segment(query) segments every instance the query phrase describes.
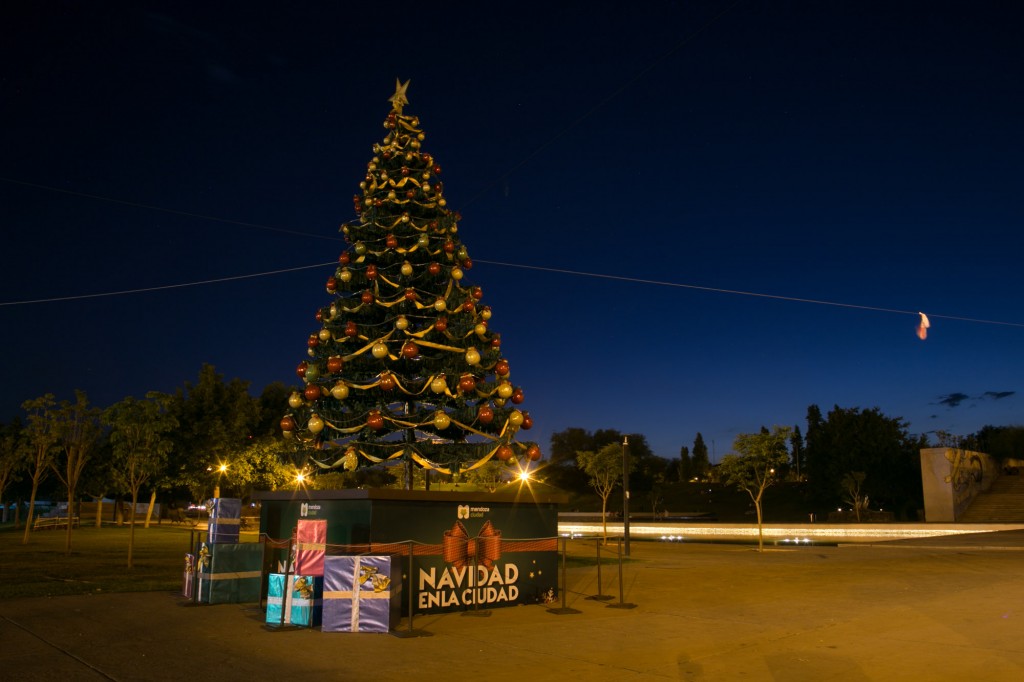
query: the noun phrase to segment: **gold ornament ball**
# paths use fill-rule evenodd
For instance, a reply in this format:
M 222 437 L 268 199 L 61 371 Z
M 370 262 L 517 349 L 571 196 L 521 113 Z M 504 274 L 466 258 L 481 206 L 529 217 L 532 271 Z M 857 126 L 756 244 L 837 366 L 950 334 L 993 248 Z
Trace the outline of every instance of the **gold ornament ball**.
M 474 327 L 474 331 L 478 336 L 482 337 L 486 334 L 487 330 L 487 326 L 483 323 L 479 323 Z
M 382 342 L 377 342 L 372 346 L 371 353 L 375 359 L 382 359 L 388 356 L 388 348 L 386 344 Z
M 447 429 L 451 422 L 450 418 L 444 411 L 439 411 L 434 414 L 433 422 L 436 429 L 441 430 Z
M 491 319 L 492 315 L 492 311 L 488 308 L 484 308 L 481 312 L 482 319 L 486 321 Z
M 403 314 L 396 319 L 395 324 L 395 328 L 400 331 L 407 329 L 409 325 L 408 320 Z
M 457 267 L 453 267 L 451 271 L 451 278 L 457 281 L 462 279 L 464 275 L 463 271 Z
M 465 359 L 467 363 L 472 366 L 479 364 L 481 357 L 478 351 L 474 347 L 470 347 L 465 354 Z
M 406 260 L 402 265 L 400 270 L 402 275 L 407 277 L 412 275 L 413 271 L 412 265 Z
M 443 298 L 439 298 L 435 300 L 433 307 L 438 312 L 443 312 L 446 308 L 446 303 Z
M 524 418 L 522 412 L 518 410 L 513 410 L 509 415 L 508 420 L 509 424 L 515 427 L 519 427 L 523 422 Z
M 347 398 L 349 394 L 349 388 L 344 382 L 339 382 L 331 388 L 330 392 L 333 397 L 338 400 L 343 400 Z
M 500 398 L 507 399 L 512 396 L 514 390 L 512 385 L 508 382 L 503 382 L 498 385 L 497 392 Z
M 318 332 L 318 337 L 320 341 L 329 341 L 331 338 L 331 333 L 329 329 L 325 328 Z
M 315 434 L 321 432 L 325 426 L 324 422 L 318 415 L 314 414 L 309 420 L 307 424 L 309 431 Z
M 292 392 L 289 397 L 288 402 L 289 406 L 296 409 L 303 405 L 303 399 L 301 395 L 297 392 Z
M 430 387 L 433 392 L 437 394 L 445 393 L 447 386 L 446 380 L 443 376 L 439 376 L 434 378 L 431 382 Z

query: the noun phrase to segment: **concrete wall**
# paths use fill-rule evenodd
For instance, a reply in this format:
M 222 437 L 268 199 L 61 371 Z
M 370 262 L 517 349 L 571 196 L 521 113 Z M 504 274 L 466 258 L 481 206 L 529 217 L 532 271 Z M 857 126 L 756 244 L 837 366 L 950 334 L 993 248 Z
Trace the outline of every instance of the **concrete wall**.
M 989 489 L 998 474 L 998 463 L 988 454 L 953 448 L 940 448 L 920 449 L 921 466 L 926 522 L 957 522 L 977 495 Z

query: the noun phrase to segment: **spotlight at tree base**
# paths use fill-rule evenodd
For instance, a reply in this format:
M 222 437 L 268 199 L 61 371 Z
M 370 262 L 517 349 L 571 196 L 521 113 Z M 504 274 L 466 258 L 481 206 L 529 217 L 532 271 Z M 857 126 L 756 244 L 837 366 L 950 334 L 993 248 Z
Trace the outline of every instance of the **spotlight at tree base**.
M 531 479 L 531 472 L 528 470 L 522 470 L 518 475 L 518 480 L 522 483 L 529 482 Z

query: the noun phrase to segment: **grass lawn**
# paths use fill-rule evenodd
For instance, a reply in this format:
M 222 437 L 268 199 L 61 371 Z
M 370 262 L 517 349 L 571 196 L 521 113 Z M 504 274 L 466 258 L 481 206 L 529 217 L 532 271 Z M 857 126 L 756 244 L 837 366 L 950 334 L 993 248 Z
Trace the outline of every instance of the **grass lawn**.
M 48 530 L 30 533 L 28 545 L 22 545 L 23 530 L 15 530 L 12 525 L 6 525 L 0 531 L 0 599 L 91 593 L 177 590 L 181 588 L 185 553 L 189 550 L 190 532 L 185 528 L 166 525 L 144 528 L 137 526 L 135 531 L 134 568 L 127 568 L 129 530 L 127 526 L 95 528 L 91 526 L 75 529 L 72 538 L 72 554 L 65 555 L 65 530 Z

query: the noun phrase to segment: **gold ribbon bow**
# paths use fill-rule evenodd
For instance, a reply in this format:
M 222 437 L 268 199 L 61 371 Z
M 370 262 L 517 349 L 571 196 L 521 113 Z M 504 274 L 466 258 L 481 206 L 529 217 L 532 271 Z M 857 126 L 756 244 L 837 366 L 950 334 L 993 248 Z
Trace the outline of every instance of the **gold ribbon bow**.
M 387 590 L 391 582 L 388 576 L 380 574 L 378 568 L 373 566 L 367 566 L 360 564 L 360 572 L 359 585 L 365 585 L 367 581 L 371 582 L 374 592 L 379 593 Z

